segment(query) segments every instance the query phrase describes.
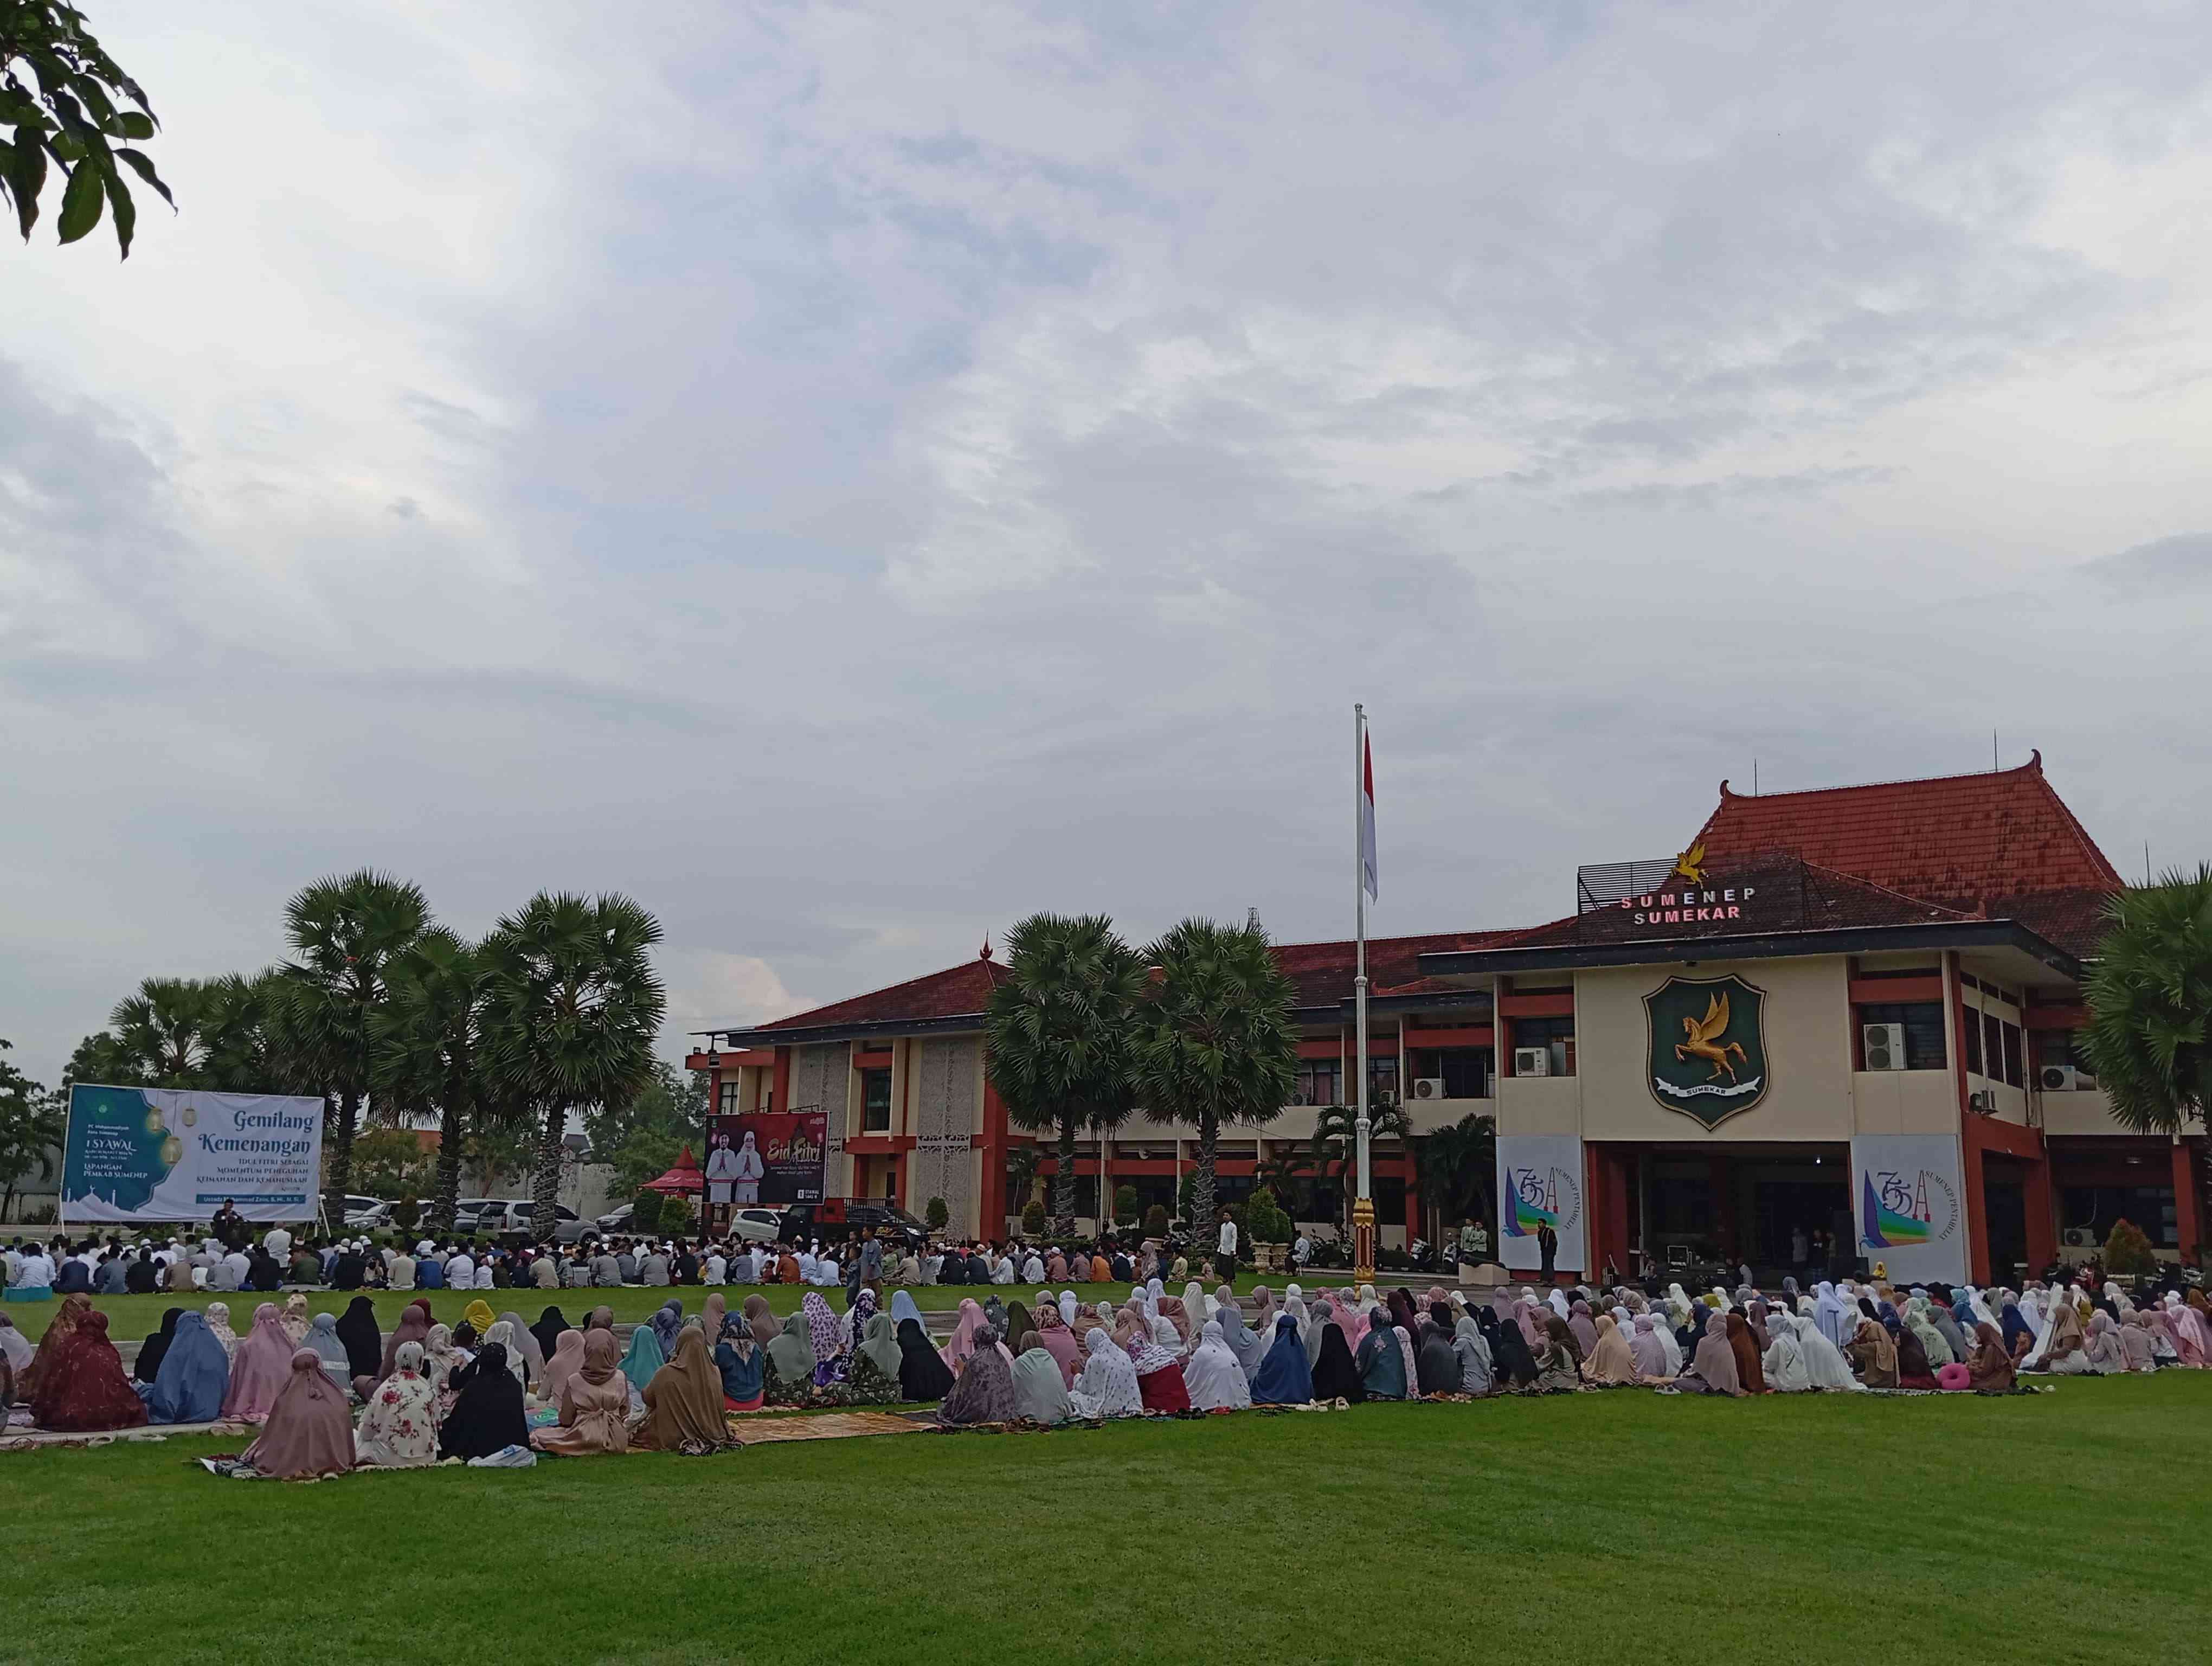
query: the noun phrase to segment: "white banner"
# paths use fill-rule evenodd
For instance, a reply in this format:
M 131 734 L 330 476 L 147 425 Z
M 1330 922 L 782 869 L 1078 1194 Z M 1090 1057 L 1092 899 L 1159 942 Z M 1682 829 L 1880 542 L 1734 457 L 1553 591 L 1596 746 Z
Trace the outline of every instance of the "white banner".
M 1900 1286 L 1928 1281 L 1961 1282 L 1968 1277 L 1969 1253 L 1958 1138 L 1954 1135 L 1855 1136 L 1851 1140 L 1852 1195 L 1859 1254 L 1884 1268 L 1888 1278 Z
M 249 1221 L 313 1220 L 317 1213 L 324 1104 L 321 1098 L 80 1085 L 72 1085 L 65 1138 L 61 1213 L 70 1222 L 178 1222 L 210 1219 L 228 1201 Z
M 1540 1271 L 1542 1264 L 1539 1231 L 1547 1222 L 1556 1235 L 1555 1269 L 1587 1271 L 1587 1227 L 1584 1201 L 1583 1142 L 1578 1137 L 1565 1135 L 1499 1135 L 1497 1139 L 1499 1179 L 1499 1241 L 1502 1262 L 1510 1269 Z

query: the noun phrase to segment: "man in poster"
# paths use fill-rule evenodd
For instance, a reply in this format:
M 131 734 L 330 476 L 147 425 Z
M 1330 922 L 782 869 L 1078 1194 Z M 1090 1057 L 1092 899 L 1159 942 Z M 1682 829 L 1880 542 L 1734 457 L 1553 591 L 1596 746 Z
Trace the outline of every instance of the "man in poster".
M 729 1135 L 724 1132 L 717 1132 L 713 1135 L 712 1146 L 705 1172 L 710 1204 L 726 1206 L 732 1202 L 732 1187 L 737 1177 L 738 1158 L 732 1149 Z

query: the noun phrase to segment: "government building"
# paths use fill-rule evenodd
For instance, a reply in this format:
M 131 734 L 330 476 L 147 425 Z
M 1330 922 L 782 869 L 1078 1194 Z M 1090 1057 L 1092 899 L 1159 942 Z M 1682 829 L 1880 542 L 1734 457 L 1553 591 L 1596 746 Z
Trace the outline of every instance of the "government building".
M 1370 1096 L 1402 1106 L 1414 1136 L 1376 1144 L 1374 1192 L 1385 1246 L 1455 1225 L 1424 1213 L 1419 1139 L 1474 1113 L 1496 1119 L 1493 1245 L 1509 1267 L 1535 1269 L 1538 1226 L 1553 1225 L 1559 1272 L 1749 1263 L 1763 1273 L 1863 1258 L 1901 1280 L 2013 1278 L 2020 1268 L 2087 1254 L 2124 1216 L 2170 1258 L 2197 1245 L 2200 1141 L 2133 1135 L 2118 1127 L 2079 1054 L 2082 975 L 2121 878 L 2047 781 L 2039 754 L 2023 768 L 1970 775 L 1758 796 L 1729 790 L 1674 858 L 1582 869 L 1573 914 L 1535 926 L 1370 941 Z M 720 1112 L 826 1112 L 828 1195 L 892 1200 L 918 1214 L 941 1196 L 955 1232 L 1002 1237 L 1010 1230 L 1009 1166 L 1018 1147 L 1042 1140 L 1050 1177 L 1052 1139 L 1012 1129 L 986 1070 L 981 1014 L 1003 970 L 987 946 L 976 960 L 772 1023 L 701 1032 L 690 1067 L 709 1073 Z M 1224 1129 L 1218 1169 L 1227 1201 L 1309 1148 L 1318 1110 L 1353 1097 L 1353 950 L 1349 941 L 1279 945 L 1303 1034 L 1294 1102 L 1266 1128 Z M 1096 1215 L 1101 1183 L 1169 1206 L 1195 1158 L 1195 1130 L 1139 1118 L 1077 1148 L 1079 1213 Z M 1300 1219 L 1341 1219 L 1338 1176 L 1291 1184 Z

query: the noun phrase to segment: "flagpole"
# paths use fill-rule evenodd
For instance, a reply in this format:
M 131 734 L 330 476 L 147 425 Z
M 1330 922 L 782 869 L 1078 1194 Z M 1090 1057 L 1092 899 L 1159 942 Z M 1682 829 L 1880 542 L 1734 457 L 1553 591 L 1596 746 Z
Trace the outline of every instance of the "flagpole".
M 1369 987 L 1364 943 L 1366 743 L 1364 706 L 1355 702 L 1355 749 L 1354 769 L 1355 833 L 1356 1053 L 1356 1192 L 1352 1212 L 1354 1283 L 1371 1283 L 1374 1274 L 1375 1219 L 1371 1192 L 1368 1000 Z

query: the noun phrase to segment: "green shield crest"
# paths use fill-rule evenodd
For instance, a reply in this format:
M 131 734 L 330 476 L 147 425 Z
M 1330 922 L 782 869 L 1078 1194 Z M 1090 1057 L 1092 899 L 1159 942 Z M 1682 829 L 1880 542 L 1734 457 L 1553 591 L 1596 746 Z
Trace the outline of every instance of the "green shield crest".
M 1661 1105 L 1694 1118 L 1709 1129 L 1761 1102 L 1771 1080 L 1763 1030 L 1764 992 L 1734 975 L 1708 979 L 1672 977 L 1643 999 L 1647 1011 L 1647 1085 Z

